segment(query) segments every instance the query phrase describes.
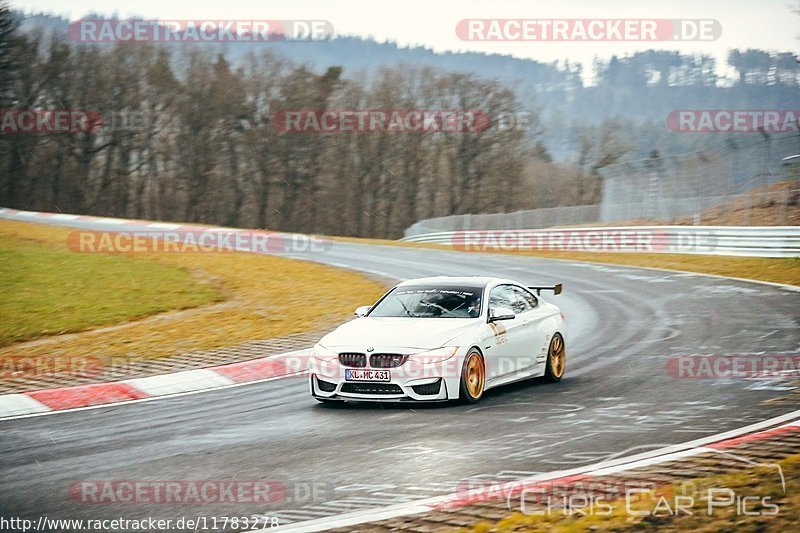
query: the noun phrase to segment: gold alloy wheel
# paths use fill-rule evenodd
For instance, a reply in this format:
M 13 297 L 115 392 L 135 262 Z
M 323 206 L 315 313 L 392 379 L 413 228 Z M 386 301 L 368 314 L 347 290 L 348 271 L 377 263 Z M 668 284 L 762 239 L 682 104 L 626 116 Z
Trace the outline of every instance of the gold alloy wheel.
M 485 376 L 484 368 L 481 357 L 476 353 L 472 353 L 469 357 L 466 367 L 466 388 L 471 397 L 475 399 L 479 398 L 482 394 L 484 386 Z
M 563 338 L 557 333 L 553 338 L 551 343 L 549 356 L 550 360 L 550 366 L 552 373 L 555 378 L 561 378 L 564 372 L 565 366 L 565 352 Z

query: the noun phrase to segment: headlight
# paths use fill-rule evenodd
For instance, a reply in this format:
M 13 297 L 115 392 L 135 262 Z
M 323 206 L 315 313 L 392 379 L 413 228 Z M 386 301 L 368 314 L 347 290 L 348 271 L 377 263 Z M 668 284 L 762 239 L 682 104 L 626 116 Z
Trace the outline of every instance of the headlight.
M 326 361 L 326 362 L 338 359 L 338 354 L 324 347 L 319 344 L 316 344 L 313 349 L 312 354 L 312 358 L 322 361 Z
M 410 360 L 425 364 L 436 363 L 444 361 L 453 357 L 458 350 L 458 347 L 444 347 L 437 349 L 413 354 L 409 356 L 409 360 Z

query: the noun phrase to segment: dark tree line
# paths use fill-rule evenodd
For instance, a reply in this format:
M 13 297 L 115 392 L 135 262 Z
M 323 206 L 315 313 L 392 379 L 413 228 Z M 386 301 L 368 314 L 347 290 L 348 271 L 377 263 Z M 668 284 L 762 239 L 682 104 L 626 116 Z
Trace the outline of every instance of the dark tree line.
M 398 237 L 404 228 L 421 218 L 459 213 L 510 210 L 520 206 L 512 191 L 521 183 L 526 160 L 544 157 L 520 129 L 499 127 L 497 117 L 522 110 L 513 92 L 496 82 L 465 74 L 449 74 L 412 66 L 382 70 L 366 78 L 347 77 L 341 68 L 334 66 L 319 74 L 268 53 L 252 54 L 234 66 L 222 53 L 211 56 L 200 47 L 185 51 L 125 42 L 112 47 L 75 46 L 46 33 L 13 34 L 9 13 L 4 10 L 0 27 L 5 108 L 93 110 L 104 117 L 103 127 L 93 130 L 44 134 L 18 133 L 0 135 L 0 206 L 166 220 L 180 220 L 296 231 L 383 237 Z M 468 131 L 436 132 L 303 133 L 279 131 L 272 122 L 278 110 L 366 109 L 481 110 L 495 121 L 489 127 Z
M 0 134 L 0 205 L 21 208 L 338 234 L 395 238 L 415 220 L 437 216 L 596 203 L 600 197 L 600 169 L 628 158 L 644 158 L 656 148 L 662 154 L 691 152 L 722 139 L 671 133 L 663 125 L 669 110 L 685 108 L 789 108 L 800 96 L 800 70 L 793 54 L 754 50 L 732 51 L 727 62 L 738 71 L 736 84 L 721 87 L 713 57 L 652 50 L 594 63 L 595 86 L 582 86 L 582 64 L 548 64 L 476 54 L 444 54 L 411 64 L 360 71 L 346 65 L 375 63 L 367 54 L 377 46 L 389 57 L 399 49 L 350 37 L 282 49 L 320 52 L 329 59 L 344 49 L 339 66 L 306 65 L 264 48 L 130 44 L 74 45 L 58 30 L 17 29 L 14 13 L 0 6 L 0 109 L 73 109 L 94 111 L 106 118 L 100 130 L 50 134 Z M 321 134 L 283 133 L 273 124 L 277 111 L 298 109 L 403 109 L 482 110 L 492 118 L 491 128 L 468 132 Z M 491 79 L 436 66 L 451 61 L 468 68 L 474 61 Z M 527 116 L 523 127 L 500 127 L 500 116 Z

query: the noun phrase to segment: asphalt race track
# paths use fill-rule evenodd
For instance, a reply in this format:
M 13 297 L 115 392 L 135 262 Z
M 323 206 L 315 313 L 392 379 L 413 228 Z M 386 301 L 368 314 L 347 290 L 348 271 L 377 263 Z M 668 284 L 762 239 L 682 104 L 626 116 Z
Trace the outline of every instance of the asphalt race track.
M 467 478 L 503 480 L 592 463 L 616 454 L 627 455 L 740 427 L 798 408 L 789 402 L 774 401 L 790 393 L 788 382 L 739 379 L 678 379 L 665 372 L 669 357 L 694 354 L 797 354 L 799 341 L 800 295 L 786 288 L 697 275 L 496 255 L 337 243 L 328 251 L 299 257 L 376 272 L 403 279 L 431 275 L 486 275 L 513 278 L 528 284 L 564 283 L 564 293 L 555 298 L 569 320 L 566 378 L 556 385 L 532 381 L 489 391 L 478 406 L 356 403 L 330 407 L 319 404 L 308 395 L 306 379 L 292 378 L 155 401 L 0 422 L 0 515 L 36 518 L 45 512 L 52 518 L 161 518 L 266 515 L 287 523 L 444 494 Z M 272 505 L 85 504 L 70 499 L 69 486 L 80 480 L 276 480 L 287 488 L 286 498 Z M 90 223 L 68 225 L 98 228 Z

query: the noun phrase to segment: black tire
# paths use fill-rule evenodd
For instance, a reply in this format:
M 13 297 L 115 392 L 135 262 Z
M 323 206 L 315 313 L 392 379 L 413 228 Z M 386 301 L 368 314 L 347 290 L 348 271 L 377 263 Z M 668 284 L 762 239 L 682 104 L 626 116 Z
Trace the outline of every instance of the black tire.
M 551 382 L 557 382 L 561 380 L 565 372 L 566 356 L 564 339 L 560 333 L 555 333 L 552 337 L 548 351 L 545 374 L 545 378 Z
M 469 404 L 477 403 L 482 398 L 485 388 L 485 364 L 482 355 L 478 350 L 473 348 L 465 358 L 461 374 L 459 398 L 461 402 Z

